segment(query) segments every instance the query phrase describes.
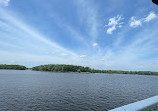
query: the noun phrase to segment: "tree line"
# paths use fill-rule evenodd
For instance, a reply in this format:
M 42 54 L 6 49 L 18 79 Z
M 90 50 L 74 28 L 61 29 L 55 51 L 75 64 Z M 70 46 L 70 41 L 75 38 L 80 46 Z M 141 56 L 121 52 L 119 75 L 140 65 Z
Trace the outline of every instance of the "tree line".
M 44 71 L 59 72 L 78 72 L 78 73 L 82 72 L 97 73 L 102 73 L 117 74 L 133 74 L 148 75 L 158 75 L 158 72 L 146 71 L 127 71 L 111 70 L 99 70 L 93 69 L 89 67 L 78 66 L 74 65 L 61 65 L 49 64 L 47 65 L 43 65 L 37 66 L 32 68 L 32 70 L 39 71 Z
M 101 73 L 116 74 L 132 74 L 147 75 L 158 75 L 158 72 L 146 71 L 127 71 L 111 70 L 99 70 L 93 69 L 89 67 L 86 67 L 74 65 L 73 65 L 57 64 L 46 64 L 48 65 L 43 65 L 32 67 L 31 70 L 38 71 L 43 71 L 58 72 L 72 72 L 85 73 L 83 72 L 92 73 Z M 0 64 L 0 69 L 9 69 L 24 70 L 29 69 L 25 67 L 26 66 L 16 65 L 10 65 L 2 64 L 1 66 Z
M 32 68 L 32 70 L 41 71 L 45 71 L 60 72 L 91 72 L 91 68 L 87 67 L 80 66 L 74 65 L 58 65 L 51 64 L 47 65 L 43 65 L 37 66 Z
M 158 72 L 146 71 L 127 71 L 113 70 L 95 70 L 95 73 L 102 73 L 115 74 L 133 74 L 146 75 L 158 75 Z
M 0 64 L 0 69 L 12 69 L 21 70 L 25 70 L 28 69 L 24 66 L 18 65 L 12 65 Z

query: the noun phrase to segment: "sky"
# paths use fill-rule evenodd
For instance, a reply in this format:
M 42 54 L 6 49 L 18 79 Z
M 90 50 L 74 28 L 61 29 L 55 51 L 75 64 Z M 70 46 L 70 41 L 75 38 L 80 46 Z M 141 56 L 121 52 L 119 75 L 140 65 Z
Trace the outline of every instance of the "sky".
M 24 65 L 28 67 L 45 64 L 67 64 L 87 66 L 97 69 L 114 70 L 127 70 L 158 71 L 158 6 L 152 3 L 151 0 L 45 0 L 0 0 L 0 64 L 15 64 Z

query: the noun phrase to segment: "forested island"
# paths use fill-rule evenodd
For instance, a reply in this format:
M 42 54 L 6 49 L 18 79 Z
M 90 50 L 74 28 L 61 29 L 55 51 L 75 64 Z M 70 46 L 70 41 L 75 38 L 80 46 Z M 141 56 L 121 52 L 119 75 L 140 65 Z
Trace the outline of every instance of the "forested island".
M 32 68 L 32 70 L 39 71 L 44 71 L 59 72 L 72 72 L 83 73 L 87 72 L 88 73 L 102 73 L 117 74 L 132 74 L 147 75 L 158 75 L 158 72 L 146 71 L 127 71 L 111 70 L 99 70 L 93 69 L 89 67 L 78 66 L 74 65 L 59 65 L 49 64 L 47 65 L 43 65 L 37 66 Z
M 21 70 L 25 70 L 28 69 L 24 66 L 18 65 L 10 65 L 2 64 L 1 66 L 0 64 L 0 69 L 12 69 Z
M 79 66 L 73 65 L 56 65 L 51 64 L 47 65 L 43 65 L 37 66 L 32 68 L 32 70 L 40 71 L 44 71 L 59 72 L 80 72 L 78 73 L 83 72 L 91 72 L 95 69 L 92 69 L 88 67 Z
M 146 71 L 129 71 L 113 70 L 99 70 L 93 69 L 89 67 L 86 67 L 74 65 L 56 64 L 49 64 L 47 65 L 43 65 L 37 66 L 30 68 L 30 70 L 37 71 L 43 71 L 58 72 L 65 72 L 80 73 L 101 73 L 116 74 L 132 74 L 147 75 L 158 75 L 158 72 Z M 0 64 L 0 69 L 8 69 L 23 70 L 27 70 L 28 68 L 24 66 L 18 65 L 10 65 L 2 64 L 1 66 Z

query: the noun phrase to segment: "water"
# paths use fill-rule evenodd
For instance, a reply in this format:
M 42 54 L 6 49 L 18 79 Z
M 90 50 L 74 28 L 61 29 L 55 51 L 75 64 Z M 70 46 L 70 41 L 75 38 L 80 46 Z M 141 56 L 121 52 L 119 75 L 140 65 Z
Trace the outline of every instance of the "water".
M 158 76 L 136 75 L 128 75 L 112 74 L 114 75 L 106 74 L 94 74 L 60 73 L 45 72 L 29 71 L 4 70 L 0 70 L 0 111 L 104 111 L 127 104 L 153 96 L 158 95 L 158 90 L 157 86 L 158 82 Z

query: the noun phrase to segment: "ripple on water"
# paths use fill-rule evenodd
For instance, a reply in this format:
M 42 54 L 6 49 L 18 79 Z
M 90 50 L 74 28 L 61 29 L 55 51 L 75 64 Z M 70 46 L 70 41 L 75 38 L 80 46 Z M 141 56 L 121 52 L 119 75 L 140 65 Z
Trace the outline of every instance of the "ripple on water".
M 151 76 L 129 75 L 119 75 L 115 74 L 111 75 L 105 74 L 79 74 L 57 73 L 45 72 L 29 71 L 1 70 L 0 71 L 0 111 L 73 111 L 84 111 L 82 110 L 91 111 L 103 111 L 117 107 L 137 101 L 143 99 L 156 95 L 158 95 L 158 88 L 156 88 L 158 83 L 158 76 Z

